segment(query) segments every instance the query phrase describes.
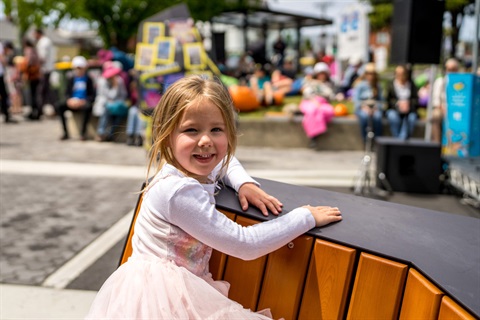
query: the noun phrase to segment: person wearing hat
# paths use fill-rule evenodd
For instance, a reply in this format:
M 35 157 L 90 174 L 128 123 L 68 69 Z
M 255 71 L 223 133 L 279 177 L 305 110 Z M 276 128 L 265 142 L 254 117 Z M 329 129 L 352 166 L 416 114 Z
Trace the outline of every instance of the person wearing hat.
M 305 78 L 302 88 L 303 97 L 308 99 L 311 96 L 318 96 L 322 97 L 328 101 L 332 100 L 334 97 L 334 87 L 332 82 L 330 79 L 330 68 L 326 63 L 322 62 L 317 62 L 313 68 L 313 72 L 311 76 Z
M 64 133 L 60 140 L 66 140 L 70 138 L 70 136 L 66 122 L 65 113 L 68 109 L 73 112 L 81 112 L 83 115 L 83 119 L 81 131 L 81 140 L 83 141 L 87 139 L 87 126 L 90 120 L 92 110 L 93 102 L 95 98 L 95 90 L 93 81 L 87 73 L 88 62 L 83 56 L 77 56 L 72 59 L 73 76 L 68 79 L 66 91 L 66 100 L 59 103 L 56 107 L 56 109 L 61 121 Z
M 330 70 L 327 64 L 323 62 L 318 62 L 313 68 L 313 73 L 311 77 L 307 77 L 302 87 L 302 92 L 303 98 L 299 105 L 299 109 L 303 114 L 302 125 L 307 136 L 311 140 L 309 145 L 312 149 L 317 147 L 316 141 L 318 136 L 326 132 L 327 130 L 327 125 L 333 117 L 334 113 L 334 109 L 330 102 L 334 95 L 333 86 L 330 80 Z
M 365 66 L 364 71 L 357 85 L 353 89 L 353 98 L 355 113 L 359 121 L 361 133 L 363 140 L 366 141 L 367 133 L 367 129 L 370 125 L 376 137 L 381 136 L 383 131 L 382 119 L 383 115 L 383 104 L 384 100 L 381 86 L 380 85 L 377 72 L 373 63 L 370 63 Z
M 128 108 L 126 101 L 128 95 L 124 81 L 120 75 L 122 71 L 120 66 L 113 62 L 106 62 L 103 68 L 102 77 L 104 80 L 98 88 L 96 100 L 101 99 L 104 103 L 104 113 L 100 116 L 97 128 L 97 141 L 108 141 L 112 140 L 117 126 L 118 126 L 122 119 L 127 116 Z

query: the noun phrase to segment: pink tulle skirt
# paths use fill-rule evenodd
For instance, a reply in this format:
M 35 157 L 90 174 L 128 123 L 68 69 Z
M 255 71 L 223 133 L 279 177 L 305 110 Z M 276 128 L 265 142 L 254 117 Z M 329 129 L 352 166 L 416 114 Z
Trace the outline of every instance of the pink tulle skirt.
M 271 314 L 268 309 L 257 313 L 253 312 L 227 297 L 229 284 L 222 281 L 214 281 L 210 276 L 198 277 L 183 267 L 179 267 L 172 262 L 164 259 L 147 257 L 134 257 L 118 268 L 106 281 L 98 293 L 85 319 L 271 319 Z

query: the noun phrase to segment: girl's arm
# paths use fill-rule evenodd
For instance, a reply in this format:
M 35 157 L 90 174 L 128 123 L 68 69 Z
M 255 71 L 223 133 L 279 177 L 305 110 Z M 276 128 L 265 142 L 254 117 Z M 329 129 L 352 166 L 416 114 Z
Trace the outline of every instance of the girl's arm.
M 177 226 L 201 242 L 215 249 L 230 255 L 246 260 L 252 260 L 276 250 L 316 226 L 322 226 L 334 221 L 341 221 L 341 216 L 338 208 L 326 207 L 303 207 L 297 208 L 286 214 L 272 220 L 246 227 L 240 225 L 229 219 L 223 214 L 216 210 L 215 205 L 207 191 L 196 181 L 192 179 L 186 182 L 184 177 L 170 183 L 158 183 L 150 190 L 149 195 L 144 201 L 146 206 L 160 219 L 164 219 Z

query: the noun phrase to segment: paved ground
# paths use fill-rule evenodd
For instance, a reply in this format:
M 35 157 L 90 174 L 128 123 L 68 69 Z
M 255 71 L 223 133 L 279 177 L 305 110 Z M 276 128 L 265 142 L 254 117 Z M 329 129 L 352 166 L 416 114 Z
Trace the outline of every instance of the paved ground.
M 141 148 L 115 143 L 82 142 L 75 138 L 68 141 L 58 141 L 61 134 L 59 121 L 54 119 L 46 119 L 39 122 L 25 122 L 9 125 L 0 123 L 0 319 L 27 318 L 46 319 L 81 318 L 99 286 L 116 267 L 130 220 L 131 211 L 135 204 L 137 193 L 145 174 L 146 152 Z M 286 182 L 330 189 L 347 193 L 362 157 L 362 152 L 317 152 L 307 149 L 272 149 L 239 147 L 237 156 L 251 175 Z M 461 204 L 457 197 L 450 195 L 418 195 L 394 194 L 391 201 L 459 214 L 480 217 L 480 213 L 472 208 Z M 89 291 L 62 290 L 66 288 Z

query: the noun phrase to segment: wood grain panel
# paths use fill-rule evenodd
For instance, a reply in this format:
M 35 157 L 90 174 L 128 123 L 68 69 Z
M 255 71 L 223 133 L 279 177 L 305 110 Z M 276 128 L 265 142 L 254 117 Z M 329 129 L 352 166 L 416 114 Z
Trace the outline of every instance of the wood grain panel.
M 259 301 L 258 309 L 270 308 L 274 319 L 283 318 L 287 320 L 296 318 L 301 298 L 308 266 L 313 244 L 313 238 L 309 236 L 301 236 L 277 250 L 269 254 Z
M 223 279 L 231 284 L 231 288 L 230 286 L 229 298 L 252 310 L 256 310 L 259 295 L 264 271 L 267 258 L 266 255 L 257 259 L 249 261 L 245 261 L 228 255 Z M 257 221 L 238 216 L 237 215 L 236 222 L 244 226 L 252 225 L 258 223 Z
M 362 252 L 359 262 L 347 317 L 347 319 L 394 319 L 398 317 L 399 309 L 407 272 L 407 266 L 403 264 Z
M 212 275 L 213 280 L 221 280 L 223 277 L 223 275 L 227 258 L 227 255 L 223 253 L 216 250 L 212 250 L 212 255 L 209 262 L 209 270 Z M 230 219 L 234 221 L 235 221 L 235 214 L 225 211 L 221 210 L 219 211 L 223 213 L 224 214 Z
M 437 319 L 441 301 L 444 293 L 441 291 L 416 270 L 410 269 L 409 271 L 400 314 L 400 319 L 404 320 L 413 319 Z
M 300 320 L 314 319 L 342 319 L 344 316 L 347 298 L 352 278 L 352 274 L 355 261 L 355 249 L 316 239 L 313 254 L 310 264 L 300 310 L 299 317 Z
M 439 315 L 438 320 L 471 320 L 475 319 L 474 317 L 456 303 L 450 298 L 446 296 L 444 296 L 441 303 Z

